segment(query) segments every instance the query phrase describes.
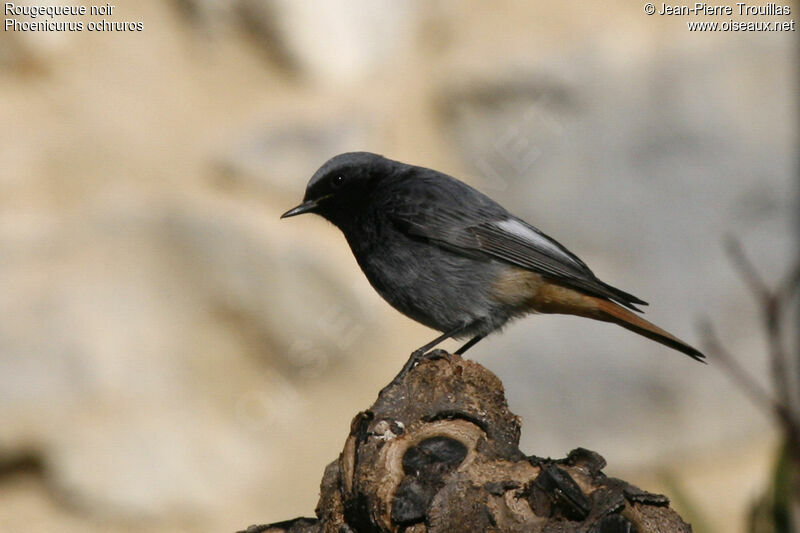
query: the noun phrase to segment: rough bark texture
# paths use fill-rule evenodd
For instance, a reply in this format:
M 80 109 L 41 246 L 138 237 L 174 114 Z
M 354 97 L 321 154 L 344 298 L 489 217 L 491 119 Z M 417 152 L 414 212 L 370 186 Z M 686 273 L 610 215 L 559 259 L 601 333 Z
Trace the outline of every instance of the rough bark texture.
M 374 532 L 439 533 L 466 532 L 601 533 L 690 533 L 692 528 L 668 507 L 667 497 L 648 493 L 618 479 L 606 477 L 601 471 L 606 462 L 598 453 L 578 448 L 559 461 L 526 455 L 519 450 L 520 419 L 509 411 L 500 380 L 478 364 L 447 353 L 441 359 L 424 361 L 397 383 L 385 389 L 371 408 L 355 416 L 341 455 L 325 469 L 315 518 L 304 518 L 247 528 L 246 533 L 321 533 Z

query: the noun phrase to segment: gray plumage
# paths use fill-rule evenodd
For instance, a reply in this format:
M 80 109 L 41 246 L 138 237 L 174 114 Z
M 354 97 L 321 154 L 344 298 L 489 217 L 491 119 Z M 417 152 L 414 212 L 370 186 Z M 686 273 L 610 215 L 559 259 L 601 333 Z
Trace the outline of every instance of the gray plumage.
M 536 274 L 535 278 L 591 297 L 637 311 L 636 305 L 647 305 L 643 300 L 600 281 L 587 265 L 558 242 L 512 214 L 492 199 L 455 178 L 431 169 L 400 163 L 366 151 L 340 154 L 326 162 L 308 182 L 303 204 L 285 213 L 284 217 L 309 212 L 317 213 L 339 227 L 344 234 L 358 263 L 372 285 L 382 297 L 400 312 L 421 323 L 455 337 L 474 336 L 470 346 L 514 317 L 536 311 L 535 294 L 499 298 L 498 284 L 521 272 Z M 615 320 L 622 325 L 696 357 L 701 353 L 661 330 L 641 332 L 641 321 L 634 319 L 636 327 Z M 610 321 L 598 311 L 597 316 L 587 313 L 581 315 Z

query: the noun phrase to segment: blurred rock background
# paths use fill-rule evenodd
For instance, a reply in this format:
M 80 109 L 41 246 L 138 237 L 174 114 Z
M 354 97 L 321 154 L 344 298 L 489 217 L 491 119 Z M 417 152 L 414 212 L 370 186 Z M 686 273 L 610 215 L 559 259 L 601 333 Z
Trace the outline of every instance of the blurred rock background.
M 651 302 L 647 317 L 689 341 L 697 343 L 696 321 L 709 316 L 749 369 L 764 377 L 765 358 L 754 306 L 722 252 L 723 235 L 737 235 L 769 280 L 782 274 L 796 251 L 797 76 L 796 33 L 689 33 L 685 17 L 647 17 L 638 3 L 339 0 L 290 1 L 145 0 L 117 5 L 113 21 L 143 21 L 143 33 L 0 33 L 0 468 L 0 531 L 163 532 L 221 531 L 313 513 L 322 470 L 342 446 L 352 415 L 370 403 L 411 351 L 434 334 L 391 310 L 368 286 L 338 231 L 315 217 L 278 221 L 279 214 L 300 201 L 307 179 L 326 158 L 346 150 L 367 150 L 446 171 L 474 184 L 578 253 L 602 278 Z M 520 321 L 469 353 L 504 379 L 512 410 L 524 418 L 523 450 L 559 457 L 578 445 L 599 451 L 610 461 L 608 472 L 670 494 L 699 533 L 743 531 L 746 510 L 767 483 L 776 436 L 767 422 L 720 373 L 616 327 L 572 318 L 543 316 Z

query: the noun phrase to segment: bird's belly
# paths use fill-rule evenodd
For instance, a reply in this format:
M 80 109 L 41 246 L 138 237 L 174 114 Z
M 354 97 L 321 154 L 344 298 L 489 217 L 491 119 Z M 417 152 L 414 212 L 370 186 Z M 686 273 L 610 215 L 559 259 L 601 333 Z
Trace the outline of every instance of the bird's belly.
M 467 336 L 480 333 L 485 334 L 500 327 L 510 318 L 504 306 L 493 297 L 492 288 L 503 266 L 494 260 L 462 256 L 424 242 L 407 240 L 404 246 L 379 246 L 366 253 L 356 253 L 356 258 L 371 284 L 384 299 L 403 314 L 427 326 L 440 331 L 450 331 L 466 325 L 466 329 L 460 336 Z

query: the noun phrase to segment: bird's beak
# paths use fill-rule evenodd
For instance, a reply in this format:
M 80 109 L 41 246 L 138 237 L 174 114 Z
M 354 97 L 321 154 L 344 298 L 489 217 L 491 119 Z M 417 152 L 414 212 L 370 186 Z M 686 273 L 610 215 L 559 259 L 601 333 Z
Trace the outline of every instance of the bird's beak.
M 281 219 L 295 216 L 313 211 L 318 205 L 318 202 L 315 200 L 308 200 L 297 206 L 289 210 L 280 216 Z

